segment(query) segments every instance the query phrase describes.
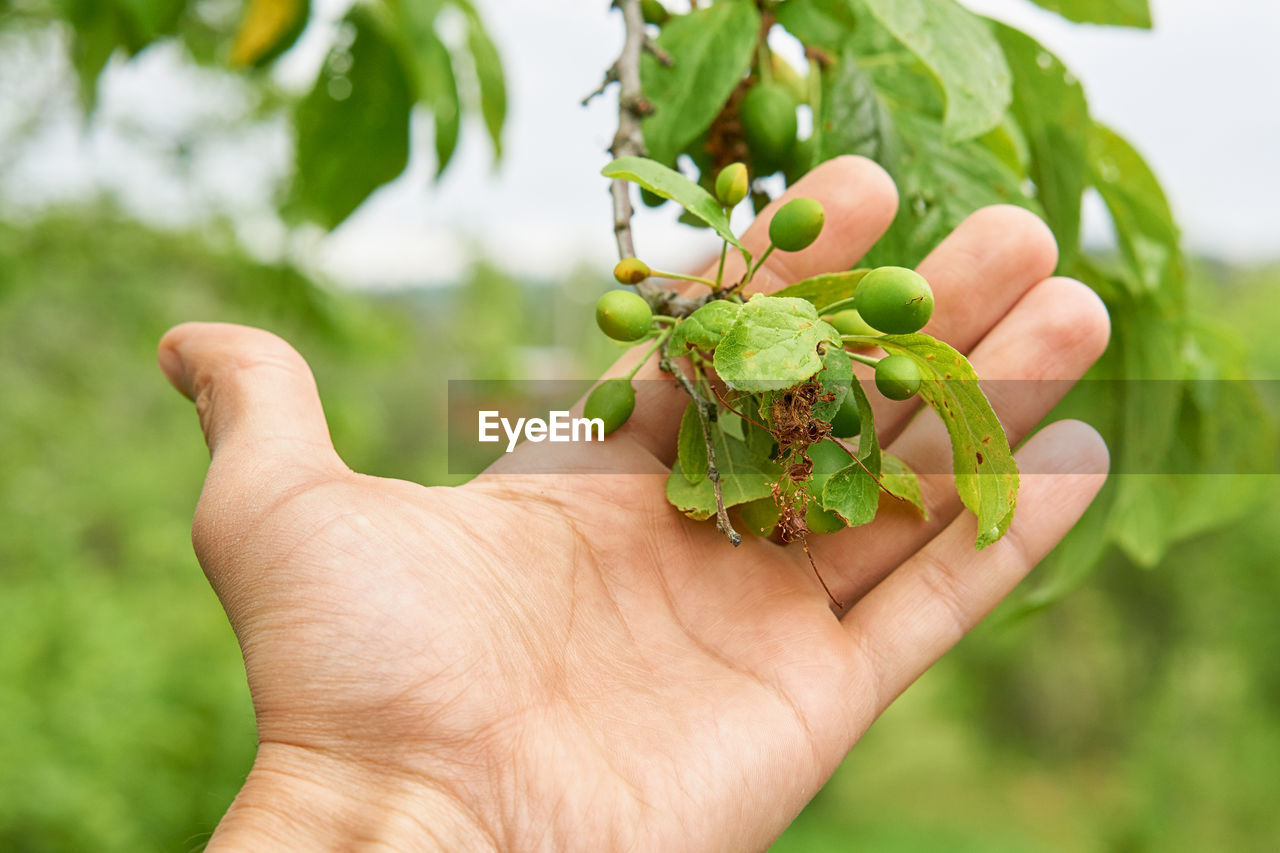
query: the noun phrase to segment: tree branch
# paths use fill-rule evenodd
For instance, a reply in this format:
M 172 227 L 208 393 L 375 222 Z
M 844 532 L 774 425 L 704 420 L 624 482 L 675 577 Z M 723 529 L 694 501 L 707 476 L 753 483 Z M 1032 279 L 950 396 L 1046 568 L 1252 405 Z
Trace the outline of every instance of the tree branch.
M 652 113 L 654 106 L 644 97 L 640 71 L 641 55 L 651 53 L 663 66 L 670 66 L 674 60 L 647 35 L 639 0 L 612 0 L 612 6 L 621 11 L 624 21 L 624 42 L 621 54 L 607 71 L 599 87 L 582 100 L 584 106 L 614 83 L 618 83 L 619 113 L 618 128 L 609 150 L 613 157 L 630 156 L 647 156 L 641 124 L 644 117 Z M 631 224 L 634 213 L 627 180 L 615 179 L 611 183 L 614 230 L 620 259 L 637 256 Z M 654 281 L 646 280 L 635 285 L 638 293 L 649 303 L 655 313 L 678 317 L 686 316 L 706 302 L 706 297 L 686 297 Z
M 618 83 L 619 124 L 617 132 L 609 150 L 613 157 L 647 155 L 641 125 L 641 120 L 653 110 L 651 104 L 644 98 L 640 70 L 641 56 L 648 40 L 639 0 L 612 0 L 623 16 L 625 37 L 621 54 L 611 70 Z M 636 253 L 631 228 L 633 212 L 628 182 L 616 178 L 611 185 L 614 219 L 614 231 L 620 258 L 635 257 Z M 661 293 L 662 289 L 657 283 L 645 281 L 636 285 L 638 293 L 655 306 L 668 301 Z
M 709 403 L 698 391 L 692 382 L 664 351 L 659 362 L 661 370 L 673 376 L 692 400 L 699 417 L 706 449 L 708 465 L 707 475 L 712 484 L 716 507 L 717 528 L 725 535 L 733 546 L 741 545 L 742 536 L 732 527 L 724 500 L 720 473 L 717 466 L 714 444 L 710 430 L 710 412 L 714 411 L 714 404 Z

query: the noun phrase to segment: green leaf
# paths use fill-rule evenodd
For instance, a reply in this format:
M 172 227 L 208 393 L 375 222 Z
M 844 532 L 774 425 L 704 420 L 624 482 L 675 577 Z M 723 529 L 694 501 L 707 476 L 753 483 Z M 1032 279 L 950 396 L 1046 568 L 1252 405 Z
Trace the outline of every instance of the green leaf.
M 349 216 L 375 189 L 399 175 L 407 165 L 409 152 L 409 114 L 413 102 L 412 87 L 398 53 L 379 21 L 366 8 L 357 6 L 347 17 L 357 35 L 350 48 L 351 66 L 345 74 L 336 74 L 327 63 L 311 92 L 298 104 L 294 117 L 296 139 L 293 205 L 299 212 L 331 228 Z
M 128 45 L 131 52 L 135 53 L 151 42 L 163 36 L 174 33 L 187 5 L 187 0 L 111 0 L 111 4 L 120 11 L 125 27 L 129 31 Z
M 829 478 L 822 491 L 821 499 L 824 509 L 837 513 L 850 528 L 866 524 L 874 520 L 878 508 L 879 488 L 874 477 L 856 461 Z
M 941 125 L 937 120 L 910 113 L 895 114 L 896 128 L 902 143 L 902 152 L 892 173 L 901 198 L 898 214 L 889 230 L 861 263 L 868 268 L 888 264 L 911 267 L 916 265 L 971 213 L 988 205 L 1005 203 L 1021 205 L 1037 213 L 1042 212 L 1034 199 L 1026 193 L 1023 179 L 976 139 L 952 145 L 942 139 Z
M 767 456 L 748 444 L 728 436 L 715 424 L 711 424 L 711 430 L 723 496 L 727 508 L 771 495 L 772 486 L 781 476 L 781 468 Z M 682 470 L 673 470 L 667 481 L 666 495 L 670 503 L 686 515 L 697 520 L 709 518 L 716 513 L 714 489 L 710 479 L 705 477 L 691 484 Z
M 1000 125 L 976 140 L 1014 172 L 1021 176 L 1026 176 L 1030 163 L 1030 150 L 1024 133 L 1010 114 L 1006 114 Z
M 826 274 L 812 277 L 793 284 L 771 294 L 776 298 L 800 298 L 811 302 L 819 312 L 823 312 L 830 306 L 851 298 L 861 280 L 870 270 L 866 269 L 858 269 L 848 272 Z
M 1058 13 L 1073 22 L 1123 26 L 1148 29 L 1153 25 L 1148 0 L 1031 0 L 1045 9 Z
M 890 169 L 897 156 L 898 141 L 894 130 L 892 117 L 870 75 L 859 66 L 857 53 L 852 43 L 846 43 L 838 61 L 823 70 L 821 103 L 818 112 L 817 146 L 815 162 L 820 163 L 844 154 L 854 154 L 868 157 Z
M 917 474 L 902 460 L 891 454 L 885 453 L 882 457 L 881 483 L 885 490 L 896 497 L 909 502 L 919 510 L 924 520 L 929 520 L 929 514 L 923 499 L 921 487 Z
M 835 512 L 851 527 L 869 523 L 874 519 L 878 508 L 880 486 L 876 483 L 882 467 L 882 454 L 875 431 L 873 410 L 859 381 L 850 386 L 858 405 L 861 424 L 856 459 L 827 480 L 821 491 L 821 503 L 824 509 Z
M 835 345 L 825 347 L 821 357 L 821 367 L 813 377 L 820 384 L 822 396 L 833 395 L 830 401 L 819 401 L 811 408 L 813 418 L 830 422 L 848 394 L 853 377 L 852 362 L 847 352 Z M 764 392 L 761 396 L 761 410 L 770 413 L 779 395 L 788 393 L 788 387 Z M 770 424 L 773 419 L 767 419 Z
M 853 454 L 834 439 L 828 438 L 809 447 L 808 454 L 813 464 L 811 479 L 809 483 L 810 494 L 820 498 L 823 489 L 832 476 L 850 466 Z
M 1019 481 L 1018 469 L 1003 428 L 978 383 L 978 377 L 966 359 L 950 346 L 924 334 L 884 335 L 866 340 L 890 352 L 909 356 L 920 366 L 924 375 L 920 396 L 939 414 L 950 435 L 957 490 L 965 506 L 977 515 L 978 527 L 976 546 L 980 551 L 1003 536 L 1012 520 L 1016 504 Z
M 1175 439 L 1184 384 L 1180 380 L 1182 331 L 1171 312 L 1158 304 L 1150 294 L 1135 300 L 1125 300 L 1114 321 L 1123 377 L 1132 381 L 1124 383 L 1121 405 L 1121 427 L 1115 450 L 1118 470 L 1127 473 L 1118 479 L 1115 503 L 1109 520 L 1112 538 L 1140 565 L 1156 565 L 1174 534 L 1167 521 L 1172 517 L 1172 493 L 1154 475 L 1164 470 Z
M 814 418 L 829 422 L 836 414 L 848 393 L 853 379 L 852 361 L 846 351 L 837 345 L 826 348 L 822 356 L 823 368 L 815 375 L 815 379 L 821 384 L 823 396 L 831 393 L 833 400 L 821 401 L 814 405 L 812 412 Z
M 74 29 L 68 45 L 69 59 L 77 75 L 81 105 L 86 114 L 91 113 L 96 105 L 97 83 L 99 77 L 113 53 L 122 45 L 124 38 L 116 10 L 109 5 L 93 0 L 80 0 L 66 4 L 63 13 Z
M 1038 198 L 1043 206 L 1046 220 L 1054 232 L 1061 252 L 1061 265 L 1070 264 L 1079 243 L 1082 196 L 1087 183 L 1089 143 L 1092 123 L 1082 86 L 1060 61 L 1033 39 L 1010 27 L 994 23 L 994 31 L 1003 48 L 1013 74 L 1013 95 L 1012 112 L 1025 136 L 1031 157 L 1029 176 L 1036 185 Z
M 233 66 L 245 67 L 265 64 L 282 53 L 295 42 L 305 28 L 310 10 L 309 0 L 249 0 L 232 44 L 228 62 Z
M 436 158 L 436 176 L 440 177 L 451 162 L 457 147 L 461 128 L 462 108 L 460 94 L 451 56 L 443 43 L 432 33 L 433 38 L 426 39 L 419 58 L 424 76 L 421 81 L 421 85 L 427 85 L 426 76 L 430 77 L 430 89 L 421 89 L 419 97 L 427 103 L 431 109 L 434 126 L 434 138 Z
M 687 405 L 680 424 L 677 442 L 677 463 L 674 467 L 679 469 L 691 486 L 707 477 L 708 461 L 704 434 L 696 404 L 691 400 Z
M 1185 288 L 1185 275 L 1179 232 L 1167 200 L 1155 176 L 1138 152 L 1118 134 L 1101 124 L 1094 124 L 1091 136 L 1090 155 L 1093 182 L 1111 214 L 1121 251 L 1134 275 L 1134 294 L 1150 293 L 1171 304 L 1183 302 Z
M 692 214 L 708 224 L 724 239 L 744 253 L 744 257 L 750 257 L 731 229 L 727 214 L 713 196 L 704 189 L 677 172 L 651 159 L 627 156 L 615 159 L 602 170 L 602 175 L 609 178 L 631 181 L 659 196 L 675 201 Z
M 697 349 L 707 352 L 713 352 L 723 337 L 732 326 L 741 310 L 741 304 L 720 299 L 708 302 L 680 321 L 673 331 L 668 343 L 668 352 L 675 356 L 684 355 L 690 349 Z
M 503 149 L 502 134 L 507 112 L 507 90 L 502 63 L 498 52 L 487 31 L 479 14 L 469 0 L 450 0 L 463 11 L 467 24 L 467 45 L 472 58 L 480 98 L 480 111 L 493 146 L 495 160 L 501 159 Z
M 396 3 L 389 7 L 396 20 L 392 30 L 400 39 L 403 64 L 411 70 L 416 99 L 429 108 L 433 116 L 437 178 L 444 172 L 456 151 L 461 125 L 461 103 L 458 85 L 450 52 L 435 31 L 436 18 L 442 1 L 428 3 L 414 2 Z
M 644 96 L 654 111 L 642 121 L 642 130 L 650 156 L 663 163 L 674 164 L 678 154 L 711 124 L 749 69 L 756 45 L 761 17 L 751 0 L 721 0 L 712 6 L 674 17 L 662 29 L 656 44 L 674 60 L 670 67 L 665 67 L 647 51 L 641 58 L 641 77 Z
M 832 53 L 837 53 L 849 34 L 857 30 L 857 21 L 848 0 L 802 0 L 802 2 L 784 2 L 775 9 L 777 22 L 806 46 L 822 48 Z
M 928 66 L 943 87 L 946 103 L 943 131 L 946 141 L 956 142 L 979 136 L 997 125 L 1011 101 L 1011 75 L 999 45 L 983 21 L 954 0 L 862 0 L 869 11 L 899 40 Z
M 719 377 L 731 388 L 753 392 L 783 389 L 808 379 L 824 367 L 818 346 L 825 342 L 839 346 L 840 334 L 820 318 L 814 306 L 806 300 L 756 295 L 744 305 L 733 325 L 717 347 L 714 358 L 714 366 Z

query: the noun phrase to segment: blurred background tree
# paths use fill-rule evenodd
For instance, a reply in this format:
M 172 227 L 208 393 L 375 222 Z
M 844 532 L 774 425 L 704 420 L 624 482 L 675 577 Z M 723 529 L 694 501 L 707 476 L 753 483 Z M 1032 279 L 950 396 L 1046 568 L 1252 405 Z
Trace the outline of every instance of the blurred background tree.
M 194 318 L 259 324 L 289 338 L 314 365 L 338 450 L 357 471 L 447 484 L 444 378 L 591 377 L 617 353 L 583 321 L 604 284 L 604 257 L 584 252 L 547 275 L 535 259 L 538 215 L 554 207 L 558 186 L 571 182 L 602 190 L 588 162 L 575 174 L 537 175 L 545 160 L 521 159 L 521 136 L 505 132 L 508 82 L 544 62 L 547 49 L 490 36 L 501 9 L 454 0 L 390 0 L 349 8 L 342 0 L 7 0 L 0 9 L 0 326 L 0 507 L 0 850 L 196 850 L 208 836 L 253 760 L 253 721 L 236 644 L 189 550 L 189 520 L 207 459 L 192 413 L 154 369 L 154 345 L 168 325 Z M 1276 478 L 1264 475 L 1164 476 L 1134 487 L 1161 498 L 1192 486 L 1200 498 L 1188 505 L 1160 504 L 1125 527 L 1120 549 L 1060 553 L 1057 570 L 1040 572 L 1019 604 L 977 631 L 896 704 L 778 845 L 778 850 L 1266 850 L 1280 834 L 1273 798 L 1280 775 L 1280 634 L 1273 625 L 1280 592 Z M 391 237 L 423 243 L 413 272 L 359 289 L 343 276 L 342 241 L 378 245 L 359 221 L 393 178 L 450 199 L 450 177 L 473 151 L 489 161 L 505 151 L 537 192 L 509 253 L 410 230 Z M 1218 371 L 1190 376 L 1274 379 L 1280 370 L 1273 326 L 1280 313 L 1280 266 L 1188 262 L 1185 315 L 1194 318 L 1177 363 Z M 75 139 L 119 174 L 88 195 L 55 191 L 82 154 L 57 151 L 69 122 Z M 1216 446 L 1253 448 L 1252 471 L 1277 470 L 1255 454 L 1268 417 L 1262 409 L 1226 413 Z M 553 96 L 568 105 L 587 92 L 615 47 L 603 44 Z M 576 10 L 546 11 L 577 52 Z M 1185 441 L 1203 434 L 1192 406 L 1175 418 Z M 482 345 L 459 334 L 466 316 L 487 318 Z M 561 143 L 597 153 L 608 139 L 584 132 Z M 590 214 L 608 243 L 608 207 L 602 191 Z M 1090 420 L 1106 419 L 1105 405 L 1078 397 Z M 1124 254 L 1102 252 L 1100 263 L 1125 263 Z M 1075 547 L 1098 544 L 1098 528 Z

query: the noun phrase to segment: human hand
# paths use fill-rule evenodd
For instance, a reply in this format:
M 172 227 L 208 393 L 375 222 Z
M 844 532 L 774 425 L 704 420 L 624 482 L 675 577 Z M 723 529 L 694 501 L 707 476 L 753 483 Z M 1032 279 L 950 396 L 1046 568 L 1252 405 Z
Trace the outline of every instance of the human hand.
M 663 488 L 685 399 L 669 382 L 639 383 L 641 399 L 631 421 L 602 444 L 573 446 L 575 473 L 530 473 L 565 466 L 561 446 L 525 445 L 465 487 L 433 488 L 352 473 L 333 451 L 311 373 L 297 352 L 269 333 L 238 326 L 187 323 L 161 341 L 159 362 L 172 382 L 196 403 L 212 458 L 192 530 L 196 551 L 240 641 L 259 728 L 259 753 L 245 786 L 211 840 L 209 850 L 306 849 L 364 846 L 403 850 L 563 849 L 740 850 L 765 848 L 789 824 L 884 708 L 1009 592 L 1076 521 L 1105 479 L 1106 447 L 1090 426 L 1060 421 L 1038 432 L 1017 453 L 1026 474 L 1009 534 L 980 553 L 949 476 L 921 475 L 930 521 L 894 504 L 883 506 L 874 524 L 811 541 L 814 557 L 845 612 L 835 614 L 801 550 L 750 539 L 734 550 L 710 524 L 693 524 L 666 504 Z M 1026 211 L 1002 207 L 980 211 L 959 227 L 919 268 L 933 286 L 938 308 L 927 331 L 966 353 L 984 380 L 1076 380 L 1105 348 L 1109 329 L 1105 309 L 1087 286 L 1051 276 L 1057 256 L 1049 229 Z M 855 263 L 892 221 L 897 199 L 890 179 L 867 159 L 841 158 L 812 171 L 792 192 L 821 200 L 829 221 L 819 241 L 801 253 L 774 257 L 756 284 L 764 290 Z M 951 449 L 939 419 L 913 405 L 878 400 L 876 423 L 888 449 L 922 472 L 948 469 Z M 1040 422 L 1070 382 L 1023 381 L 989 385 L 991 400 L 1015 444 Z M 768 212 L 745 238 L 752 249 L 764 242 Z M 638 378 L 661 378 L 648 364 Z

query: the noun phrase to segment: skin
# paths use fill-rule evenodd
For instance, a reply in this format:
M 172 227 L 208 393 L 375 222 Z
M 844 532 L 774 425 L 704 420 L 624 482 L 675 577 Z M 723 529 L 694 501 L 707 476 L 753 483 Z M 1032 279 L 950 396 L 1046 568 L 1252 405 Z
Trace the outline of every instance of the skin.
M 1078 422 L 1056 422 L 1029 439 L 1018 452 L 1026 476 L 1010 534 L 981 553 L 973 550 L 974 526 L 944 474 L 922 475 L 930 522 L 892 504 L 873 525 L 818 539 L 814 555 L 844 608 L 833 610 L 801 552 L 750 538 L 733 550 L 711 524 L 693 524 L 668 507 L 662 491 L 685 398 L 668 382 L 638 382 L 640 397 L 633 419 L 601 445 L 527 445 L 463 488 L 431 488 L 352 473 L 332 449 L 312 374 L 293 348 L 265 331 L 219 324 L 185 324 L 163 337 L 158 359 L 171 382 L 195 402 L 212 457 L 192 530 L 197 555 L 241 643 L 261 741 L 252 773 L 208 845 L 210 850 L 313 849 L 460 850 L 749 850 L 765 848 L 795 817 L 885 707 L 1006 595 L 1078 519 L 1105 479 L 1107 449 L 1092 428 Z M 1088 287 L 1050 276 L 1057 258 L 1048 229 L 1024 211 L 994 207 L 968 219 L 921 266 L 939 303 L 928 330 L 970 354 L 980 375 L 1003 379 L 1076 379 L 1104 349 L 1108 334 L 1107 315 Z M 870 161 L 844 157 L 823 165 L 793 191 L 823 201 L 829 223 L 813 247 L 774 261 L 760 277 L 761 290 L 853 264 L 892 221 L 897 199 L 889 178 Z M 877 420 L 889 449 L 924 472 L 943 471 L 951 450 L 936 416 L 876 398 Z M 1016 443 L 1049 411 L 1069 382 L 1022 383 L 991 398 Z M 746 239 L 758 251 L 767 241 L 767 210 Z M 655 365 L 645 365 L 638 378 L 660 378 Z M 625 374 L 635 353 L 609 371 Z

